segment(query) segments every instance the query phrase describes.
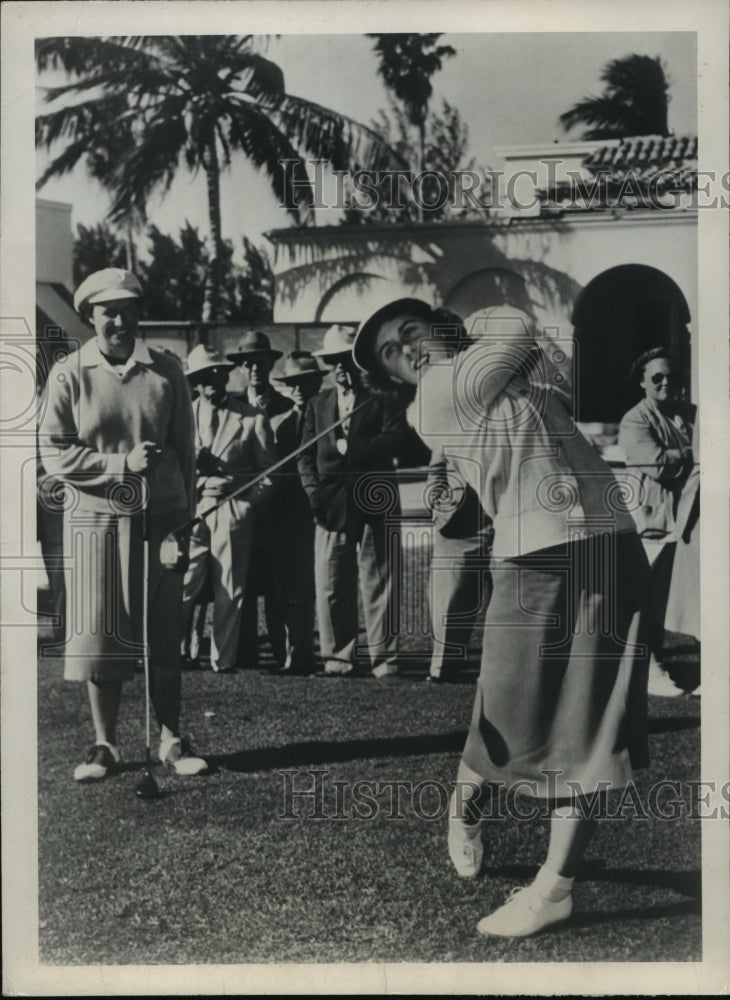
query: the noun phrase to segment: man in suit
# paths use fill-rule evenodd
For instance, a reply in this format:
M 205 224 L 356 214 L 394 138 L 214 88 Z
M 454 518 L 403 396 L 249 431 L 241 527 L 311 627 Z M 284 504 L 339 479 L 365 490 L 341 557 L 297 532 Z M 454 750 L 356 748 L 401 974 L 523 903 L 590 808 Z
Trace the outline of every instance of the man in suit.
M 193 404 L 197 465 L 197 512 L 210 507 L 254 478 L 276 461 L 275 445 L 269 421 L 264 414 L 240 398 L 230 396 L 226 390 L 229 371 L 233 366 L 225 362 L 218 352 L 204 345 L 197 345 L 189 355 L 186 372 L 188 379 L 199 391 Z M 271 480 L 265 480 L 242 496 L 222 505 L 193 529 L 190 544 L 190 562 L 184 581 L 183 605 L 185 620 L 189 622 L 195 600 L 210 571 L 214 600 L 211 657 L 212 670 L 223 673 L 235 669 L 242 607 L 257 510 L 273 487 Z
M 276 617 L 284 622 L 286 634 L 286 661 L 276 672 L 282 675 L 305 675 L 314 672 L 314 622 L 315 600 L 314 565 L 314 516 L 300 480 L 296 458 L 274 474 L 275 488 L 267 504 L 269 523 L 276 528 L 270 535 L 268 556 L 276 582 Z M 319 392 L 325 374 L 311 353 L 302 351 L 289 354 L 284 360 L 283 372 L 273 380 L 288 387 L 294 406 L 287 411 L 272 418 L 272 427 L 280 458 L 290 454 L 301 445 L 304 422 L 304 412 L 307 402 Z
M 353 414 L 338 428 L 330 432 L 299 456 L 298 469 L 315 518 L 315 571 L 317 615 L 325 676 L 352 675 L 355 671 L 355 656 L 358 632 L 358 577 L 365 618 L 372 675 L 380 679 L 398 674 L 397 582 L 388 557 L 387 517 L 395 521 L 401 511 L 393 462 L 404 437 L 410 438 L 403 414 L 389 411 L 386 405 L 363 390 L 351 352 L 354 330 L 335 325 L 326 332 L 322 349 L 314 353 L 332 370 L 336 385 L 312 398 L 305 409 L 303 444 L 338 419 Z
M 280 592 L 280 585 L 270 553 L 280 527 L 268 508 L 268 504 L 259 511 L 250 564 L 247 591 L 245 595 L 237 663 L 241 668 L 256 669 L 259 663 L 258 632 L 258 594 L 263 593 L 267 629 L 274 661 L 280 668 L 286 664 L 286 629 Z M 282 352 L 272 349 L 269 338 L 263 332 L 249 331 L 242 336 L 236 350 L 226 355 L 248 377 L 245 397 L 248 404 L 266 415 L 270 421 L 292 409 L 293 403 L 291 398 L 277 391 L 271 384 L 271 371 L 276 360 L 282 357 Z

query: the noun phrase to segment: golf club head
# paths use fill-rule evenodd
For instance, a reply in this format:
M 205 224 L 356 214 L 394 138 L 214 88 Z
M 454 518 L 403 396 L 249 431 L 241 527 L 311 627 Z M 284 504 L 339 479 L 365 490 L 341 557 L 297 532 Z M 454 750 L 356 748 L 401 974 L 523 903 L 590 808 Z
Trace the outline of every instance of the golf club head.
M 160 797 L 160 790 L 149 768 L 145 766 L 145 772 L 143 778 L 137 786 L 135 790 L 137 797 L 145 800 L 149 800 Z

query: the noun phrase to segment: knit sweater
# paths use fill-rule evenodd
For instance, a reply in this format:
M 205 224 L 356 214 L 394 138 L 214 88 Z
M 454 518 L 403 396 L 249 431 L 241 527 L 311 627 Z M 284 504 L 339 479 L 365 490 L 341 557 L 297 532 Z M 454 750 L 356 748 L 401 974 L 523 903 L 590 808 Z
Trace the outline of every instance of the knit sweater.
M 435 365 L 425 371 L 407 418 L 436 456 L 446 458 L 479 496 L 483 509 L 493 521 L 495 533 L 493 555 L 495 559 L 511 559 L 600 531 L 626 532 L 635 528 L 623 501 L 622 491 L 612 472 L 574 424 L 566 409 L 550 388 L 526 377 L 523 369 L 529 343 L 507 345 L 477 344 L 458 355 L 453 364 Z
M 137 361 L 122 377 L 105 362 L 95 338 L 54 366 L 46 384 L 45 404 L 39 430 L 41 456 L 45 469 L 79 491 L 76 510 L 128 514 L 140 510 L 140 497 L 148 491 L 151 513 L 194 509 L 195 462 L 193 417 L 188 384 L 177 360 L 145 347 L 135 352 Z M 144 476 L 129 471 L 126 455 L 142 441 L 153 441 L 162 452 L 151 471 Z

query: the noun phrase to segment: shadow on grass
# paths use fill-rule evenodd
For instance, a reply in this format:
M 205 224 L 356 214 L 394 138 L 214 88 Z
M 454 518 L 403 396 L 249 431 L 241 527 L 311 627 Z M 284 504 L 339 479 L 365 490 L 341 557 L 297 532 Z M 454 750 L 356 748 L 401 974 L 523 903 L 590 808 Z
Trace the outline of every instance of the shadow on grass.
M 649 734 L 655 734 L 681 731 L 700 728 L 701 723 L 700 716 L 695 717 L 653 717 L 648 719 L 648 730 Z
M 691 898 L 691 902 L 672 905 L 693 907 L 682 912 L 700 913 L 701 909 L 701 869 L 682 871 L 659 869 L 650 869 L 608 868 L 601 859 L 587 859 L 581 865 L 577 875 L 577 882 L 604 882 L 618 884 L 640 886 L 651 886 L 670 890 Z M 533 880 L 539 870 L 537 866 L 523 865 L 510 865 L 483 869 L 482 878 L 490 877 L 515 880 L 526 883 Z M 641 911 L 626 911 L 634 915 L 641 915 Z M 656 912 L 647 908 L 646 915 Z
M 211 766 L 244 773 L 298 766 L 345 762 L 376 757 L 401 757 L 431 755 L 443 753 L 459 753 L 463 748 L 467 734 L 465 730 L 443 734 L 363 739 L 344 741 L 323 741 L 294 743 L 279 747 L 260 748 L 235 752 L 231 754 L 206 757 Z

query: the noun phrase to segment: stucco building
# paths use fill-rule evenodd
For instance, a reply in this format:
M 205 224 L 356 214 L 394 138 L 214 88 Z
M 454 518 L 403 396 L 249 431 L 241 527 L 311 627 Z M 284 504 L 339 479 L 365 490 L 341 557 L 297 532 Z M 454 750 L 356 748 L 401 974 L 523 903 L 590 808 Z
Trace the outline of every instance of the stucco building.
M 575 369 L 580 419 L 587 424 L 614 425 L 632 402 L 625 378 L 634 356 L 652 346 L 667 346 L 680 358 L 687 375 L 687 392 L 696 396 L 697 269 L 696 140 L 692 137 L 645 138 L 516 148 L 500 150 L 501 170 L 496 173 L 492 209 L 487 220 L 461 220 L 394 225 L 335 226 L 277 230 L 266 234 L 275 248 L 275 322 L 359 322 L 369 311 L 394 298 L 413 295 L 449 307 L 464 317 L 483 307 L 506 301 L 532 313 L 547 335 L 565 341 L 568 367 Z

